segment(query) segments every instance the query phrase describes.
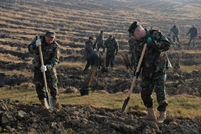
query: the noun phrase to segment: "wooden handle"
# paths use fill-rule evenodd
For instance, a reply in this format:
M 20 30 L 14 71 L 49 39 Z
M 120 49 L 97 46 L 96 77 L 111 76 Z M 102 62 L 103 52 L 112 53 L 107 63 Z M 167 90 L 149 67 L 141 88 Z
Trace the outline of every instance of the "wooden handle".
M 41 45 L 38 46 L 39 50 L 40 58 L 41 62 L 41 66 L 45 65 L 44 64 L 42 51 L 41 46 Z M 47 92 L 48 93 L 47 83 L 46 76 L 45 72 L 41 72 L 43 73 L 43 79 L 46 93 Z M 38 39 L 40 39 L 39 35 L 37 38 Z
M 140 57 L 136 71 L 136 73 L 139 72 L 142 61 L 146 50 L 147 44 L 144 44 L 144 46 Z M 135 87 L 135 82 L 137 78 L 137 76 L 134 76 L 133 79 L 130 89 L 128 93 L 128 97 L 130 97 L 133 91 L 134 85 Z

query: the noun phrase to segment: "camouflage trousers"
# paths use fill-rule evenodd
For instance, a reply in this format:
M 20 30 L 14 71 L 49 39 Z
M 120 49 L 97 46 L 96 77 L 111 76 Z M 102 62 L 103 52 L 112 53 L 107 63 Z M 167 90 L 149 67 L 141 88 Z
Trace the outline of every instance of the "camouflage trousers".
M 141 95 L 142 101 L 143 99 L 144 105 L 148 108 L 152 108 L 153 106 L 153 99 L 152 94 L 153 90 L 155 91 L 158 104 L 159 105 L 157 109 L 159 111 L 165 111 L 168 104 L 166 99 L 165 86 L 165 76 L 167 75 L 159 73 L 154 73 L 154 74 L 151 78 L 147 77 L 142 78 L 141 89 L 142 87 Z
M 50 90 L 50 93 L 53 98 L 56 99 L 59 93 L 58 92 L 57 86 L 58 82 L 58 79 L 56 73 L 56 69 L 54 68 L 45 72 L 46 74 L 47 85 Z M 40 100 L 44 99 L 46 96 L 45 88 L 44 85 L 43 76 L 41 71 L 40 68 L 35 67 L 34 70 L 34 83 L 36 87 L 36 91 L 39 99 Z
M 109 67 L 109 64 L 113 69 L 114 65 L 114 62 L 115 56 L 114 52 L 107 52 L 106 57 L 106 67 Z

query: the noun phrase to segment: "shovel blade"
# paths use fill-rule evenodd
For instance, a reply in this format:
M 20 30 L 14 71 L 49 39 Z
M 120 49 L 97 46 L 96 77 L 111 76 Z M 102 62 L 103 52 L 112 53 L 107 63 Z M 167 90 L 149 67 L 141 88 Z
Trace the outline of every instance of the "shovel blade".
M 47 109 L 51 108 L 50 107 L 46 98 L 44 98 L 44 104 Z
M 54 99 L 51 97 L 48 98 L 49 106 L 51 107 L 55 107 L 56 104 Z
M 131 97 L 127 97 L 124 101 L 121 111 L 121 114 L 123 114 L 126 107 L 130 98 Z

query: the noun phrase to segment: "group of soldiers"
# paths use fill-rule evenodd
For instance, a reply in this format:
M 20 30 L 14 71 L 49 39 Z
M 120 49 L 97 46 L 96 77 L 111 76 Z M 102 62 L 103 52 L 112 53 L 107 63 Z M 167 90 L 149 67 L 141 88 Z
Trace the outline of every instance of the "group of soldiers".
M 172 28 L 171 28 L 169 33 L 168 33 L 167 37 L 170 41 L 172 45 L 177 46 L 180 50 L 181 48 L 181 44 L 179 40 L 179 31 L 180 33 L 179 28 L 175 25 L 174 24 Z M 187 47 L 188 45 L 188 50 L 192 41 L 193 41 L 193 47 L 197 46 L 196 45 L 196 41 L 198 34 L 198 32 L 196 27 L 193 23 L 192 26 L 188 31 L 187 35 L 186 36 L 190 35 L 189 41 Z
M 141 119 L 155 121 L 162 123 L 166 118 L 166 109 L 168 105 L 165 92 L 165 87 L 166 73 L 168 60 L 166 52 L 169 50 L 171 44 L 167 37 L 157 30 L 152 29 L 150 30 L 145 29 L 143 26 L 134 21 L 128 29 L 130 40 L 129 39 L 130 50 L 130 54 L 132 54 L 132 68 L 134 72 L 134 76 L 137 77 L 141 76 L 141 97 L 147 110 L 148 114 Z M 55 40 L 55 33 L 52 31 L 48 31 L 44 34 L 34 38 L 34 40 L 28 45 L 28 49 L 34 56 L 33 62 L 34 80 L 38 97 L 44 107 L 44 100 L 46 97 L 46 93 L 44 89 L 44 84 L 42 74 L 41 72 L 46 73 L 47 80 L 47 84 L 50 90 L 50 93 L 56 104 L 59 93 L 57 86 L 58 81 L 56 73 L 56 66 L 59 61 L 59 50 L 58 45 Z M 109 65 L 112 69 L 114 66 L 114 60 L 116 55 L 118 55 L 119 46 L 118 42 L 113 35 L 109 35 L 106 41 L 104 41 L 103 31 L 101 31 L 94 43 L 94 39 L 91 35 L 88 40 L 85 44 L 85 56 L 87 63 L 83 71 L 86 72 L 91 65 L 91 75 L 89 79 L 87 79 L 84 85 L 87 89 L 90 85 L 91 79 L 98 68 L 102 67 L 102 73 L 107 72 Z M 156 116 L 154 111 L 152 93 L 154 91 L 156 92 L 158 105 L 157 111 L 158 110 L 160 114 L 158 118 Z M 177 27 L 175 25 L 171 31 L 175 35 L 175 39 L 179 42 L 178 36 L 179 32 L 177 30 L 173 30 Z M 44 65 L 41 62 L 39 47 L 41 47 L 42 53 L 43 53 Z M 188 34 L 190 33 L 193 40 L 192 34 L 194 26 L 189 30 Z M 102 47 L 105 54 L 99 52 L 99 47 Z M 139 66 L 140 68 L 137 72 L 136 68 Z M 143 60 L 140 62 L 141 56 Z M 144 54 L 143 51 L 144 47 L 145 49 Z
M 95 64 L 95 66 L 99 67 L 102 66 L 102 72 L 107 72 L 109 67 L 113 68 L 114 66 L 114 64 L 115 56 L 118 55 L 119 46 L 118 42 L 113 35 L 109 35 L 108 39 L 105 42 L 104 39 L 104 35 L 102 30 L 101 30 L 99 35 L 96 38 L 95 43 L 92 36 L 90 36 L 88 41 L 85 44 L 85 50 L 84 57 L 85 57 L 87 62 L 85 67 L 83 71 L 84 73 L 87 72 L 89 67 L 94 65 L 95 62 L 99 64 Z M 105 57 L 104 62 L 98 62 L 101 61 L 101 54 L 103 58 L 104 55 Z M 103 49 L 103 53 L 100 53 L 99 50 L 101 48 Z M 96 57 L 98 58 L 93 58 Z

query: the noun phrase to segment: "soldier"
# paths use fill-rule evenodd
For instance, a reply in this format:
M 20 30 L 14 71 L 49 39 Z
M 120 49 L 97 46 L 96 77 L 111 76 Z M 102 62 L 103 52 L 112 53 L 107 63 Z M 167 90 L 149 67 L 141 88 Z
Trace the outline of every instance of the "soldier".
M 137 25 L 137 23 L 135 20 L 130 26 L 128 30 L 131 37 L 132 35 L 134 39 L 138 41 L 135 50 L 135 55 L 137 60 L 135 63 L 135 67 L 134 74 L 137 78 L 139 75 L 141 71 L 142 73 L 142 78 L 141 89 L 142 87 L 141 93 L 141 97 L 144 103 L 145 107 L 147 107 L 148 114 L 141 119 L 155 121 L 156 119 L 155 112 L 154 114 L 153 102 L 152 93 L 154 89 L 155 93 L 156 91 L 157 101 L 159 105 L 157 109 L 160 113 L 160 115 L 157 120 L 157 122 L 162 123 L 166 118 L 166 108 L 168 104 L 166 98 L 165 90 L 165 86 L 166 72 L 165 74 L 167 60 L 165 52 L 169 49 L 170 45 L 169 40 L 158 31 L 153 29 L 148 31 L 148 30 L 143 28 L 141 25 Z M 145 43 L 147 44 L 147 48 L 145 52 L 143 60 L 141 66 L 140 72 L 135 71 L 144 45 Z
M 180 47 L 179 40 L 179 30 L 176 26 L 175 24 L 170 30 L 170 31 L 173 35 L 172 34 L 173 41 L 174 43 L 176 38 L 178 45 L 178 47 Z
M 94 76 L 97 71 L 97 69 L 99 69 L 101 67 L 103 73 L 108 71 L 106 70 L 105 66 L 104 61 L 104 59 L 102 55 L 101 55 L 99 51 L 91 51 L 89 54 L 89 60 L 91 67 L 91 69 L 88 75 L 85 79 L 84 84 L 84 88 L 89 88 L 89 87 L 91 84 Z
M 46 98 L 46 94 L 43 88 L 44 88 L 43 76 L 41 72 L 46 72 L 47 86 L 49 87 L 50 91 L 50 93 L 56 104 L 58 95 L 59 95 L 57 87 L 58 80 L 56 72 L 56 66 L 59 62 L 59 48 L 57 43 L 55 40 L 55 33 L 52 31 L 48 31 L 43 35 L 37 36 L 40 38 L 35 37 L 33 41 L 28 45 L 28 51 L 34 55 L 33 64 L 34 78 L 34 82 L 38 96 L 38 97 L 41 102 L 42 106 L 46 106 L 45 105 L 44 99 Z M 41 62 L 39 52 L 38 46 L 41 45 L 42 53 L 43 54 L 44 66 L 41 66 Z
M 85 74 L 87 72 L 89 67 L 90 67 L 89 54 L 89 53 L 93 51 L 93 37 L 91 36 L 90 35 L 89 39 L 85 44 L 85 50 L 84 57 L 86 58 L 87 62 L 85 67 L 83 71 Z
M 105 52 L 104 41 L 104 37 L 103 32 L 101 29 L 100 33 L 96 38 L 96 40 L 94 44 L 94 47 L 96 47 L 96 50 L 99 51 L 100 46 L 103 50 L 103 52 Z
M 197 46 L 196 45 L 197 29 L 194 24 L 193 24 L 191 28 L 189 30 L 187 34 L 188 36 L 190 33 L 190 38 L 188 43 L 188 47 L 190 47 L 191 42 L 193 39 L 193 47 Z
M 106 67 L 109 67 L 110 64 L 111 68 L 113 68 L 114 64 L 115 55 L 118 55 L 118 51 L 119 47 L 118 41 L 111 35 L 110 34 L 108 38 L 105 42 L 105 44 L 104 44 L 107 49 L 106 54 Z
M 135 46 L 137 42 L 133 39 L 133 36 L 131 36 L 128 42 L 129 44 L 129 54 L 131 54 L 131 60 L 130 58 L 131 64 L 131 70 L 134 66 L 135 58 L 134 53 L 135 55 Z

